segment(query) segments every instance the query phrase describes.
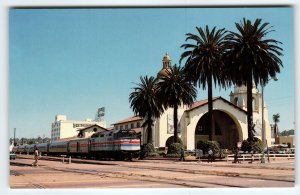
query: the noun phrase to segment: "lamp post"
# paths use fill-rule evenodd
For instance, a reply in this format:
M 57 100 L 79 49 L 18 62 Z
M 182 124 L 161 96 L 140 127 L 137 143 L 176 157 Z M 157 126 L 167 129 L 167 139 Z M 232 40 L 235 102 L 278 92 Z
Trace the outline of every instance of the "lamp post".
M 266 145 L 267 147 L 266 138 L 266 134 L 264 120 L 264 90 L 265 84 L 261 84 L 262 92 L 262 133 L 261 131 L 262 135 L 262 141 L 263 149 L 262 154 L 261 163 L 265 163 L 265 155 L 264 150 Z M 273 77 L 270 79 L 268 79 L 266 83 L 272 79 L 274 80 L 275 81 L 279 80 L 275 77 Z

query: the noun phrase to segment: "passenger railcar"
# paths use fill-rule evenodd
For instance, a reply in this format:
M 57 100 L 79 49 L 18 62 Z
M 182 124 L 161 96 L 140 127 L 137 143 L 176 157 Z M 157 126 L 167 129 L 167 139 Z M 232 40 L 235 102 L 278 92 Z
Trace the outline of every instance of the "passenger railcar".
M 82 156 L 89 157 L 90 155 L 90 139 L 88 138 L 83 138 L 79 139 L 74 139 L 69 141 L 69 155 L 74 156 Z
M 25 145 L 20 145 L 22 146 L 18 146 L 17 151 L 19 153 L 25 153 Z
M 19 153 L 33 153 L 36 147 L 43 155 L 60 155 L 77 156 L 99 158 L 113 158 L 118 160 L 122 160 L 126 158 L 131 159 L 133 153 L 137 153 L 140 149 L 140 140 L 137 136 L 136 132 L 132 130 L 113 130 L 109 131 L 99 132 L 93 134 L 91 138 L 79 138 L 66 141 L 67 140 L 48 143 L 33 144 L 29 145 L 16 146 L 13 150 Z
M 44 155 L 48 153 L 49 145 L 48 143 L 40 143 L 36 145 L 36 147 L 39 151 L 41 154 L 42 155 Z
M 48 153 L 54 155 L 67 155 L 69 151 L 68 148 L 68 146 L 69 142 L 67 141 L 56 141 L 58 142 L 53 142 L 49 144 L 49 146 Z
M 35 144 L 29 144 L 31 145 L 27 145 L 26 149 L 26 153 L 33 154 L 36 146 Z

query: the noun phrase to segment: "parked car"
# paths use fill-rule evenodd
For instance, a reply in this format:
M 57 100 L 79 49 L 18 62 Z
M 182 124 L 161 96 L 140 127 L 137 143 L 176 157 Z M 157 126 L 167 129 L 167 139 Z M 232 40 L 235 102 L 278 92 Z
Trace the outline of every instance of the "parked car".
M 16 158 L 16 154 L 12 152 L 10 152 L 10 160 L 15 160 Z

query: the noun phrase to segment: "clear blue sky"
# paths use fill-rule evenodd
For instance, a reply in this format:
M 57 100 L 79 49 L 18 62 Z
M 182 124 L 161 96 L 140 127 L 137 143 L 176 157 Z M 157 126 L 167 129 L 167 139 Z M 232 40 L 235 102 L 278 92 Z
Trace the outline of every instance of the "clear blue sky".
M 117 9 L 11 9 L 9 13 L 9 132 L 13 137 L 13 128 L 17 128 L 17 137 L 23 137 L 50 136 L 52 123 L 56 114 L 66 114 L 68 119 L 81 120 L 88 118 L 94 118 L 97 108 L 104 106 L 106 110 L 105 118 L 108 125 L 132 115 L 128 98 L 134 86 L 133 82 L 139 82 L 139 76 L 143 75 L 155 76 L 162 67 L 162 57 L 167 51 L 170 55 L 173 63 L 178 64 L 180 56 L 183 51 L 180 47 L 185 41 L 185 33 L 191 32 L 196 33 L 195 26 L 215 26 L 235 31 L 234 23 L 240 21 L 243 17 L 253 20 L 260 18 L 274 26 L 275 32 L 270 33 L 270 37 L 283 42 L 284 56 L 282 58 L 284 66 L 279 75 L 277 82 L 272 81 L 265 87 L 265 100 L 269 110 L 269 121 L 272 121 L 272 114 L 280 113 L 279 130 L 294 128 L 294 87 L 294 59 L 293 8 L 287 8 L 164 8 L 132 9 L 124 8 Z M 216 88 L 213 95 L 229 99 L 229 94 L 232 89 L 226 91 Z M 198 100 L 207 98 L 207 92 L 198 88 Z

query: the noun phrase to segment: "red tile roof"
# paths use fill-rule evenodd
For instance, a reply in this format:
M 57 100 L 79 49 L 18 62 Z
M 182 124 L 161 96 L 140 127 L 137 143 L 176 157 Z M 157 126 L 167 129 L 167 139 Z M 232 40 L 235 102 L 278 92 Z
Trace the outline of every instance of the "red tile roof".
M 190 110 L 206 105 L 204 104 L 208 104 L 208 99 L 204 99 L 206 100 L 202 100 L 194 102 L 188 110 Z M 221 97 L 216 97 L 212 99 L 214 100 L 213 101 L 219 98 Z
M 144 119 L 138 116 L 133 116 L 128 118 L 127 118 L 123 120 L 117 122 L 111 125 L 114 125 L 119 124 L 126 123 L 135 121 L 142 120 Z
M 107 129 L 96 124 L 90 126 L 77 130 L 78 131 L 83 131 L 90 128 L 95 126 L 107 131 L 109 129 Z
M 195 108 L 200 107 L 208 103 L 208 100 L 199 100 L 201 101 L 194 102 L 190 107 L 188 110 L 191 110 Z

